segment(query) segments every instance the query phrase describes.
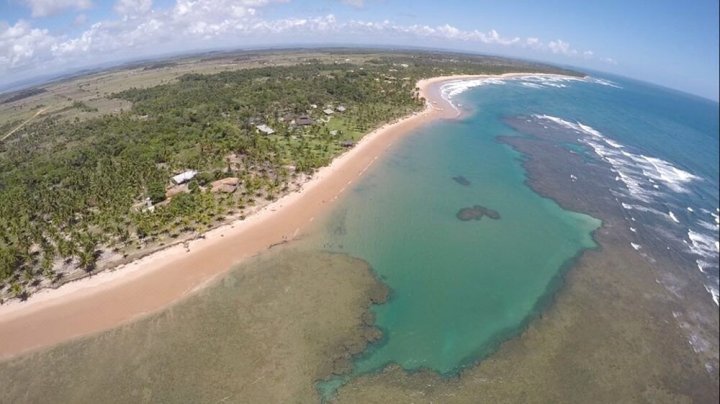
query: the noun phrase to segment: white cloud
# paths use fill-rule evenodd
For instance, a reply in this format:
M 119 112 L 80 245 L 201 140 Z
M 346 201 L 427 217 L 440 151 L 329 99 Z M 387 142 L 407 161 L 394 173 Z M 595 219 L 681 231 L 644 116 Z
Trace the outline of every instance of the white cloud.
M 575 57 L 615 63 L 610 59 L 598 57 L 591 51 L 578 51 L 561 39 L 545 43 L 537 37 L 524 38 L 504 36 L 494 29 L 486 31 L 464 30 L 450 24 L 436 25 L 399 25 L 389 21 L 340 21 L 332 15 L 303 18 L 268 19 L 263 16 L 263 8 L 275 3 L 283 3 L 289 0 L 177 0 L 172 6 L 165 8 L 153 7 L 152 0 L 117 0 L 114 7 L 120 18 L 96 22 L 76 36 L 52 35 L 47 30 L 33 27 L 27 21 L 20 21 L 12 26 L 0 22 L 0 81 L 11 81 L 13 73 L 28 75 L 35 71 L 76 67 L 113 60 L 186 50 L 288 42 L 332 40 L 349 42 L 360 39 L 365 42 L 423 43 L 450 46 L 461 44 L 465 47 L 513 47 L 531 52 L 545 52 L 564 57 Z M 84 19 L 80 14 L 75 21 L 82 24 Z M 82 4 L 90 0 L 76 0 L 73 4 Z M 71 0 L 61 0 L 57 3 L 70 4 Z M 27 0 L 40 4 L 42 0 Z
M 52 56 L 62 59 L 69 57 L 76 57 L 84 55 L 91 51 L 93 42 L 98 43 L 102 41 L 102 36 L 99 34 L 103 23 L 96 23 L 91 26 L 91 28 L 83 32 L 79 37 L 57 42 L 52 45 L 51 50 Z
M 89 0 L 22 0 L 31 9 L 32 17 L 42 17 L 56 14 L 67 9 L 81 10 L 90 8 L 93 3 Z
M 517 37 L 513 38 L 502 37 L 496 30 L 491 30 L 485 33 L 477 30 L 469 31 L 465 31 L 448 24 L 438 26 L 420 25 L 416 25 L 406 26 L 393 24 L 386 20 L 382 22 L 351 21 L 350 23 L 341 25 L 341 30 L 347 32 L 348 30 L 358 29 L 364 31 L 373 31 L 377 33 L 391 33 L 432 38 L 436 39 L 453 40 L 471 42 L 477 42 L 485 44 L 510 45 L 519 43 L 521 39 Z
M 86 14 L 81 14 L 78 14 L 73 21 L 73 25 L 78 26 L 83 26 L 88 20 L 88 18 Z
M 574 56 L 578 54 L 577 50 L 571 48 L 569 43 L 563 41 L 559 39 L 555 41 L 550 41 L 547 45 L 551 52 L 555 54 L 561 54 L 567 56 Z
M 133 16 L 140 15 L 146 13 L 150 11 L 152 7 L 152 0 L 118 0 L 114 6 L 114 10 L 119 14 L 123 16 Z
M 341 3 L 352 6 L 353 7 L 360 8 L 364 7 L 364 0 L 341 0 Z
M 6 23 L 0 22 L 0 74 L 5 70 L 30 65 L 37 59 L 47 54 L 57 40 L 44 29 L 32 28 L 28 22 L 20 20 L 15 25 L 11 26 Z

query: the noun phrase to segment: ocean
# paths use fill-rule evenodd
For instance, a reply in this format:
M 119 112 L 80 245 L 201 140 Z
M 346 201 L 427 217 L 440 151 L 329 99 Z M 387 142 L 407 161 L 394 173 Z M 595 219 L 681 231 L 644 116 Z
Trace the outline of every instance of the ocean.
M 572 132 L 578 143 L 557 143 L 584 157 L 589 164 L 609 164 L 616 184 L 608 190 L 625 211 L 625 226 L 637 237 L 629 245 L 651 263 L 670 254 L 678 271 L 670 277 L 657 277 L 670 292 L 678 293 L 672 280 L 702 282 L 708 302 L 718 303 L 718 103 L 619 77 L 598 75 L 581 79 L 527 76 L 504 79 L 493 78 L 445 83 L 441 93 L 465 114 L 460 120 L 437 122 L 404 139 L 350 191 L 326 224 L 322 247 L 366 260 L 392 290 L 390 301 L 373 309 L 384 338 L 355 360 L 354 375 L 378 371 L 392 362 L 407 370 L 430 369 L 449 376 L 491 353 L 503 341 L 518 333 L 543 310 L 561 283 L 563 273 L 584 250 L 596 247 L 590 233 L 601 225 L 597 218 L 561 209 L 553 200 L 542 197 L 529 188 L 522 155 L 499 139 L 506 136 L 526 136 L 506 123 L 517 119 L 535 130 Z M 461 221 L 456 215 L 460 209 L 477 205 L 497 211 L 501 218 Z M 333 391 L 347 376 L 320 385 L 321 391 Z M 583 175 L 581 168 L 571 180 Z

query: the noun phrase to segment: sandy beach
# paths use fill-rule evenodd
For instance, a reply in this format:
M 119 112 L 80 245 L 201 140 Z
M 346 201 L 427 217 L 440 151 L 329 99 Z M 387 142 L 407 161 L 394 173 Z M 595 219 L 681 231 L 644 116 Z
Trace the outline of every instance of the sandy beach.
M 302 234 L 317 216 L 322 215 L 355 180 L 365 172 L 384 151 L 398 139 L 420 126 L 436 119 L 453 119 L 460 113 L 440 95 L 440 86 L 444 81 L 492 77 L 463 75 L 432 78 L 418 82 L 421 96 L 427 100 L 426 109 L 393 123 L 384 125 L 365 136 L 356 146 L 334 160 L 330 165 L 319 170 L 299 191 L 288 194 L 245 219 L 222 226 L 208 232 L 202 238 L 189 242 L 189 251 L 182 245 L 173 246 L 130 263 L 54 289 L 45 289 L 33 295 L 25 302 L 14 300 L 0 306 L 0 358 L 4 359 L 75 338 L 109 329 L 159 310 L 206 285 L 244 259 L 258 254 L 277 244 L 292 240 Z

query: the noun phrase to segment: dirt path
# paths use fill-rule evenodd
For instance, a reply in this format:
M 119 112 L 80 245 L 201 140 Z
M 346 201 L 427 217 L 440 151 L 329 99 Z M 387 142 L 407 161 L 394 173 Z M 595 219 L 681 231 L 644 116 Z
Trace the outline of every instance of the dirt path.
M 18 130 L 20 129 L 32 120 L 34 119 L 41 114 L 45 112 L 48 108 L 48 106 L 37 111 L 34 115 L 23 122 L 21 123 L 1 138 L 0 137 L 0 142 L 5 140 Z

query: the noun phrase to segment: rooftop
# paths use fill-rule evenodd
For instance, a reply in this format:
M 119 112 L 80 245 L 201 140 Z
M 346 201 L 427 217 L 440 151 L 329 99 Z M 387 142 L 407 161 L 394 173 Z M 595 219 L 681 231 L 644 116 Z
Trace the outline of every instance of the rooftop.
M 312 125 L 313 123 L 313 119 L 308 116 L 298 116 L 300 117 L 296 118 L 295 123 L 298 125 Z
M 260 124 L 262 125 L 257 125 L 256 127 L 259 131 L 268 135 L 275 133 L 275 130 L 271 128 L 265 124 Z
M 183 172 L 172 177 L 172 181 L 176 184 L 181 184 L 186 182 L 189 181 L 196 176 L 198 172 L 194 170 L 188 170 L 184 172 Z

